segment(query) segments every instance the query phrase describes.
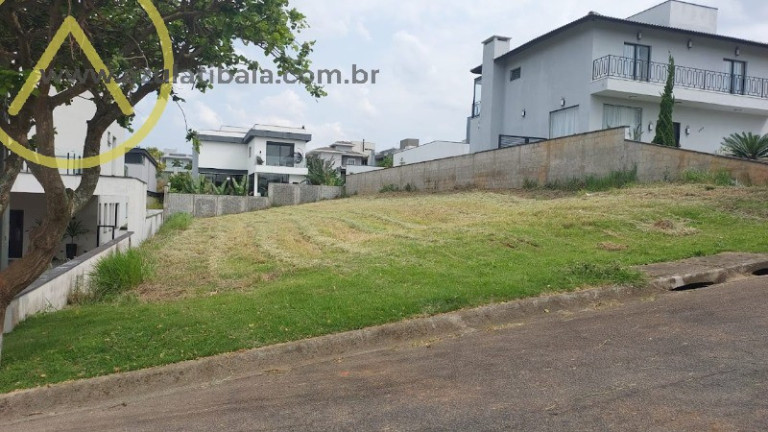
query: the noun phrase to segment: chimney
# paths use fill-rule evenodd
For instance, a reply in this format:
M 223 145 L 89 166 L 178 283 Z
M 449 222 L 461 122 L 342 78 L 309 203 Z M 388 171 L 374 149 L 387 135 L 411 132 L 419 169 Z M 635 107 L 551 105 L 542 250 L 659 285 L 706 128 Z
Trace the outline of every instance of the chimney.
M 405 139 L 401 140 L 400 145 L 400 150 L 405 150 L 409 148 L 413 148 L 417 147 L 421 144 L 420 143 L 419 139 L 418 139 L 408 138 L 410 139 Z

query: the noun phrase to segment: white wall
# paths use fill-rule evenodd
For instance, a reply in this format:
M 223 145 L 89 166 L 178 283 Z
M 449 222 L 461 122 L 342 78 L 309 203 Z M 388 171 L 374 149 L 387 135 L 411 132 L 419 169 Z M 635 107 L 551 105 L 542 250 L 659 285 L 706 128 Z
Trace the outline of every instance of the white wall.
M 142 164 L 133 164 L 127 163 L 125 164 L 126 176 L 138 179 L 147 184 L 148 191 L 153 192 L 158 192 L 157 187 L 157 168 L 147 158 L 142 155 Z
M 121 213 L 129 231 L 134 232 L 133 242 L 137 245 L 144 241 L 144 224 L 146 217 L 146 184 L 137 179 L 116 177 L 101 177 L 97 185 L 94 195 L 99 197 L 100 203 L 118 203 L 122 209 Z M 27 173 L 20 173 L 14 186 L 12 192 L 17 193 L 28 193 L 43 194 L 42 187 L 32 175 Z M 76 189 L 80 181 L 80 177 L 74 176 L 62 176 L 66 187 Z
M 241 143 L 225 143 L 209 141 L 202 141 L 198 161 L 198 167 L 202 169 L 206 168 L 210 169 L 233 170 L 249 170 L 248 146 Z
M 95 106 L 89 101 L 76 97 L 71 105 L 57 107 L 54 111 L 54 122 L 56 130 L 55 146 L 57 155 L 64 158 L 69 152 L 72 156 L 82 157 L 86 133 L 87 123 L 96 111 Z M 115 144 L 120 145 L 128 137 L 125 130 L 114 122 L 107 130 L 102 138 L 101 153 L 111 150 Z M 124 176 L 124 157 L 120 156 L 114 160 L 102 165 L 102 176 Z
M 470 149 L 469 144 L 449 141 L 437 141 L 425 144 L 415 148 L 397 153 L 394 157 L 394 166 L 406 165 L 444 158 L 469 154 Z

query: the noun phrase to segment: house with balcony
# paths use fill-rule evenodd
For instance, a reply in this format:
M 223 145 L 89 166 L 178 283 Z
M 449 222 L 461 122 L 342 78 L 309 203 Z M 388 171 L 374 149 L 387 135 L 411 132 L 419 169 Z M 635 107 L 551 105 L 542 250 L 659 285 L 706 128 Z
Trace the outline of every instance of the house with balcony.
M 201 142 L 200 151 L 193 154 L 192 172 L 193 176 L 205 176 L 218 185 L 233 179 L 240 181 L 244 177 L 248 177 L 251 195 L 267 196 L 269 183 L 298 184 L 304 182 L 308 173 L 305 156 L 307 143 L 311 142 L 312 136 L 303 128 L 257 125 L 249 128 L 223 127 L 217 131 L 206 131 L 198 134 Z
M 678 143 L 683 148 L 707 152 L 718 152 L 723 138 L 735 132 L 750 132 L 764 134 L 768 132 L 768 44 L 717 34 L 718 9 L 671 0 L 625 19 L 615 18 L 593 13 L 512 49 L 510 37 L 494 36 L 483 42 L 483 63 L 471 71 L 476 74 L 474 99 L 467 129 L 471 153 L 626 125 L 628 139 L 650 143 L 654 137 L 662 93 L 668 74 L 669 55 L 675 59 L 675 91 L 676 103 L 673 116 Z
M 327 161 L 333 162 L 335 168 L 339 170 L 344 177 L 349 167 L 357 167 L 373 165 L 373 156 L 375 153 L 375 144 L 370 142 L 362 141 L 338 141 L 327 147 L 323 147 L 311 150 L 306 154 L 309 156 L 315 156 Z

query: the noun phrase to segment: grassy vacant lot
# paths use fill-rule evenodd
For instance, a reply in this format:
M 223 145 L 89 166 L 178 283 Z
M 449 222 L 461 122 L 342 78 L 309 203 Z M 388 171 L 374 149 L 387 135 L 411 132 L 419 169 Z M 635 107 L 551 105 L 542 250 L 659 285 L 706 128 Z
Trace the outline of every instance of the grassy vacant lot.
M 29 319 L 7 337 L 0 374 L 0 391 L 148 367 L 304 338 L 494 302 L 613 283 L 635 284 L 644 282 L 629 266 L 729 251 L 768 252 L 768 189 L 678 185 L 631 188 L 593 194 L 568 194 L 538 191 L 510 193 L 469 192 L 453 194 L 385 194 L 192 222 L 188 230 L 167 232 L 142 247 L 155 268 L 152 276 L 136 290 L 111 303 L 79 306 Z

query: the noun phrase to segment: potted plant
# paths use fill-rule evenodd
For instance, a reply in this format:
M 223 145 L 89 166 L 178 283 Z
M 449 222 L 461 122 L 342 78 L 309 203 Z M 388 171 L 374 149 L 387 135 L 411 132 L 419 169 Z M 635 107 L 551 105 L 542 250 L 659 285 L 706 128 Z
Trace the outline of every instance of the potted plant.
M 73 217 L 67 226 L 64 236 L 65 238 L 69 238 L 71 242 L 66 244 L 66 255 L 67 259 L 73 259 L 77 256 L 77 252 L 78 246 L 75 242 L 76 238 L 89 232 L 83 225 L 82 222 L 74 218 Z

